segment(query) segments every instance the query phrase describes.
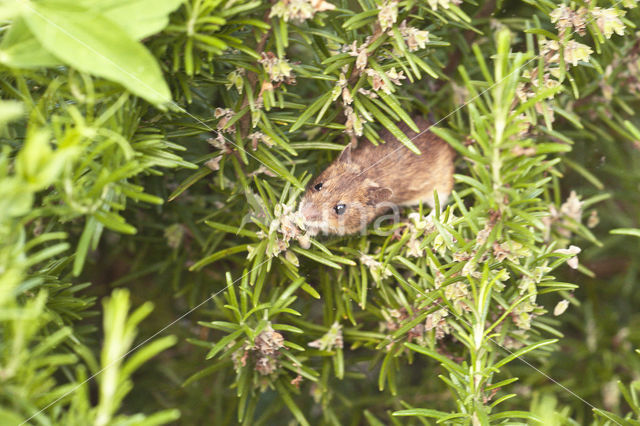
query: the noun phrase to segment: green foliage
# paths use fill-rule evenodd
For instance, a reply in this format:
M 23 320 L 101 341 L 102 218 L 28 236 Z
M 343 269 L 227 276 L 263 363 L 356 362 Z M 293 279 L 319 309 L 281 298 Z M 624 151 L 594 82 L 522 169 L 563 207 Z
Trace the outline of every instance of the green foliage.
M 406 1 L 107 0 L 93 1 L 44 0 L 2 3 L 0 138 L 0 424 L 202 424 L 341 424 L 638 424 L 638 305 L 640 171 L 640 46 L 635 33 L 640 17 L 634 0 L 601 3 Z M 348 143 L 364 137 L 377 144 L 384 128 L 415 152 L 415 144 L 400 130 L 403 123 L 416 132 L 415 116 L 429 117 L 435 124 L 430 130 L 457 150 L 455 190 L 431 215 L 425 206 L 402 209 L 402 220 L 352 237 L 310 237 L 294 209 L 307 183 Z
M 170 100 L 169 90 L 152 55 L 137 41 L 162 29 L 167 24 L 167 15 L 180 4 L 181 0 L 170 0 L 158 2 L 133 2 L 127 5 L 122 2 L 104 1 L 65 2 L 49 1 L 14 3 L 13 10 L 5 11 L 13 15 L 14 21 L 0 45 L 2 52 L 2 63 L 10 67 L 23 68 L 34 68 L 66 64 L 80 71 L 103 77 L 121 84 L 135 94 L 155 104 L 163 104 Z M 151 13 L 147 12 L 152 4 Z

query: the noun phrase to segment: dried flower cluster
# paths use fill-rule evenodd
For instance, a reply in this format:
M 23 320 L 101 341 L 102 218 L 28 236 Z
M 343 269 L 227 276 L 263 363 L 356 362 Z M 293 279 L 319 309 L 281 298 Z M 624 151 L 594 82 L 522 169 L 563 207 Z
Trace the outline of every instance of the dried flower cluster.
M 235 132 L 235 126 L 230 126 L 226 129 L 227 124 L 235 114 L 234 110 L 227 108 L 221 108 L 217 107 L 214 112 L 214 117 L 219 120 L 217 124 L 217 129 L 219 132 L 222 131 Z
M 228 83 L 225 84 L 226 88 L 230 89 L 234 86 L 238 92 L 238 94 L 242 95 L 244 86 L 244 82 L 243 78 L 247 71 L 243 68 L 237 68 L 231 72 L 227 75 L 227 79 Z
M 363 135 L 365 121 L 359 114 L 355 113 L 352 107 L 349 106 L 345 108 L 345 114 L 347 117 L 345 124 L 345 128 L 346 133 L 350 135 L 361 136 Z
M 595 7 L 589 11 L 593 20 L 594 19 L 597 26 L 601 33 L 608 39 L 614 34 L 620 35 L 624 35 L 625 26 L 620 18 L 625 15 L 625 11 L 612 8 L 608 8 L 604 9 L 599 7 Z
M 425 332 L 433 331 L 435 339 L 439 340 L 443 338 L 451 332 L 451 327 L 447 323 L 446 318 L 448 317 L 449 313 L 448 309 L 443 308 L 435 311 L 427 316 L 424 327 Z
M 453 304 L 456 314 L 464 311 L 469 310 L 467 299 L 469 295 L 469 285 L 465 282 L 459 281 L 445 286 L 443 291 L 445 297 L 449 302 Z
M 383 32 L 390 29 L 397 19 L 398 13 L 398 5 L 397 1 L 391 0 L 385 2 L 380 8 L 378 15 L 379 24 Z
M 404 75 L 402 70 L 396 71 L 395 67 L 393 67 L 384 73 L 379 72 L 370 68 L 366 69 L 366 74 L 371 77 L 372 83 L 372 88 L 376 91 L 382 90 L 385 94 L 390 94 L 394 91 L 394 87 L 388 83 L 390 82 L 398 86 L 402 85 L 401 80 L 407 79 Z
M 368 60 L 367 47 L 370 41 L 368 37 L 367 41 L 358 47 L 357 41 L 354 40 L 351 45 L 343 46 L 343 51 L 347 52 L 352 56 L 356 57 L 355 65 L 357 70 L 365 70 Z
M 518 263 L 520 258 L 525 258 L 531 256 L 531 251 L 520 243 L 512 240 L 509 240 L 503 243 L 494 242 L 492 248 L 495 259 L 499 262 L 506 260 L 513 262 Z
M 262 142 L 269 147 L 273 147 L 274 143 L 273 139 L 269 136 L 261 132 L 255 132 L 253 133 L 248 135 L 248 137 L 251 142 L 251 144 L 253 151 L 256 151 L 258 147 L 258 142 Z
M 278 17 L 282 19 L 286 22 L 302 23 L 307 20 L 313 18 L 316 13 L 335 9 L 335 5 L 324 0 L 281 0 L 272 6 L 269 16 L 269 18 Z
M 586 34 L 586 26 L 590 23 L 594 23 L 600 32 L 608 39 L 614 34 L 624 35 L 625 26 L 620 18 L 625 15 L 625 11 L 612 8 L 608 8 L 594 7 L 590 9 L 582 6 L 575 11 L 564 3 L 550 13 L 552 23 L 554 23 L 559 32 L 560 39 L 564 39 L 570 32 L 575 32 L 582 36 Z
M 427 343 L 429 334 L 432 333 L 435 340 L 440 340 L 446 336 L 451 332 L 451 328 L 447 321 L 449 315 L 449 311 L 447 307 L 440 303 L 436 302 L 430 306 L 422 309 L 423 310 L 414 309 L 414 313 L 410 316 L 405 308 L 395 309 L 384 309 L 380 312 L 386 321 L 380 323 L 380 331 L 394 332 L 400 328 L 402 324 L 411 320 L 421 312 L 426 309 L 434 311 L 427 315 L 425 321 L 416 325 L 407 332 L 407 341 L 423 345 Z
M 424 49 L 429 41 L 429 32 L 425 30 L 420 30 L 414 27 L 407 26 L 406 20 L 403 20 L 399 27 L 399 30 L 408 47 L 410 52 L 416 51 L 420 49 Z
M 291 239 L 296 239 L 302 248 L 310 248 L 310 239 L 308 235 L 304 233 L 305 227 L 303 218 L 299 212 L 294 210 L 293 206 L 285 204 L 277 204 L 274 209 L 274 217 L 269 226 L 269 231 L 268 235 L 261 231 L 257 234 L 263 238 L 268 238 L 268 243 L 266 253 L 269 257 L 274 257 L 279 255 L 280 253 L 285 252 L 286 259 L 297 265 L 298 263 L 296 256 L 292 253 L 287 251 Z M 254 255 L 254 248 L 249 245 L 248 256 L 250 260 Z
M 261 57 L 258 61 L 261 65 L 262 64 L 272 83 L 279 83 L 284 82 L 287 84 L 295 84 L 295 76 L 291 67 L 287 60 L 279 58 L 272 52 L 262 52 Z
M 224 133 L 228 133 L 232 134 L 236 132 L 235 124 L 228 126 L 229 121 L 234 117 L 235 113 L 232 109 L 219 107 L 214 110 L 214 116 L 218 121 L 216 128 L 216 137 L 207 139 L 207 142 L 213 147 L 220 150 L 220 155 L 214 157 L 205 162 L 204 165 L 213 171 L 217 171 L 220 167 L 219 164 L 224 155 L 232 153 L 234 150 L 233 146 L 224 135 Z
M 335 348 L 343 348 L 343 343 L 342 326 L 338 322 L 334 322 L 327 332 L 322 337 L 318 339 L 308 343 L 308 346 L 324 351 L 331 351 Z
M 458 6 L 458 5 L 462 4 L 462 0 L 428 0 L 428 2 L 430 6 L 434 11 L 438 9 L 439 8 L 445 9 L 449 9 L 452 5 Z
M 215 157 L 210 159 L 204 163 L 205 166 L 210 169 L 210 170 L 215 171 L 219 170 L 220 166 L 219 164 L 221 160 L 224 157 L 221 155 L 219 155 Z
M 280 354 L 280 349 L 284 347 L 284 337 L 278 332 L 274 331 L 270 323 L 254 340 L 253 344 L 248 343 L 233 353 L 232 358 L 236 372 L 246 365 L 251 354 L 255 365 L 255 369 L 262 375 L 266 376 L 275 372 L 278 367 L 278 358 Z M 233 346 L 232 342 L 229 346 Z
M 566 255 L 571 255 L 573 256 L 566 262 L 571 268 L 576 269 L 578 268 L 579 262 L 577 255 L 581 252 L 580 248 L 574 245 L 570 245 L 567 249 L 558 249 L 553 252 L 556 253 Z
M 596 29 L 608 39 L 614 34 L 624 35 L 625 26 L 621 19 L 625 11 L 612 8 L 605 9 L 598 7 L 588 8 L 584 6 L 579 7 L 575 10 L 570 5 L 562 4 L 550 13 L 550 17 L 558 32 L 558 40 L 551 40 L 541 39 L 539 43 L 540 55 L 544 60 L 543 69 L 535 68 L 531 71 L 524 71 L 523 76 L 529 79 L 529 83 L 521 83 L 518 88 L 518 96 L 521 102 L 525 102 L 530 98 L 534 96 L 538 89 L 548 89 L 561 85 L 559 80 L 568 66 L 576 66 L 581 62 L 588 62 L 593 52 L 591 47 L 577 41 L 572 38 L 574 34 L 582 36 L 586 34 L 587 25 L 593 23 Z M 544 102 L 539 102 L 535 106 L 537 112 L 553 123 L 554 117 L 553 110 Z M 602 82 L 603 94 L 611 96 L 610 89 L 606 84 Z
M 386 95 L 394 92 L 394 85 L 399 86 L 406 77 L 402 70 L 398 71 L 394 67 L 385 71 L 378 69 L 368 68 L 369 56 L 368 48 L 380 35 L 370 36 L 360 45 L 355 40 L 349 45 L 342 46 L 340 51 L 347 52 L 352 56 L 356 57 L 355 66 L 356 73 L 363 73 L 369 77 L 369 82 L 373 91 L 362 88 L 357 89 L 359 94 L 372 98 L 377 98 L 376 92 L 383 91 Z M 332 92 L 332 99 L 335 100 L 342 96 L 346 119 L 345 125 L 347 134 L 353 136 L 362 136 L 366 120 L 351 107 L 354 95 L 348 86 L 348 82 L 345 76 L 348 71 L 348 67 L 344 67 Z M 405 19 L 398 27 L 401 36 L 407 45 L 410 52 L 425 48 L 430 39 L 428 31 L 420 30 L 414 27 L 408 26 Z M 379 8 L 378 21 L 382 33 L 391 31 L 398 18 L 398 2 L 394 0 L 384 2 Z
M 556 28 L 559 32 L 560 38 L 563 38 L 569 32 L 575 32 L 582 36 L 586 31 L 586 24 L 587 10 L 585 7 L 581 7 L 576 11 L 574 11 L 564 3 L 550 13 L 551 22 L 555 24 Z
M 409 221 L 408 226 L 410 234 L 410 238 L 406 245 L 407 249 L 407 255 L 411 257 L 424 257 L 424 249 L 422 246 L 423 241 L 420 237 L 425 234 L 429 234 L 435 230 L 435 227 L 431 216 L 422 217 L 418 212 L 413 212 L 408 215 Z
M 546 229 L 545 238 L 547 241 L 550 237 L 551 233 L 554 230 L 567 239 L 571 237 L 572 233 L 581 222 L 583 202 L 578 197 L 576 191 L 571 191 L 569 196 L 566 201 L 562 204 L 559 210 L 553 205 L 550 206 L 549 215 L 542 219 Z
M 372 256 L 365 254 L 361 254 L 359 261 L 368 268 L 372 276 L 376 282 L 378 282 L 383 279 L 391 276 L 391 273 L 386 266 L 385 266 L 380 262 L 375 260 Z

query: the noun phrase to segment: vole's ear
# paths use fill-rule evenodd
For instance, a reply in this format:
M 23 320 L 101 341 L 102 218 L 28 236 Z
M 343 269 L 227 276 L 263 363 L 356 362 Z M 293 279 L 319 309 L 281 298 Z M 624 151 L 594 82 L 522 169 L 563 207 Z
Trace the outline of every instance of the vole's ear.
M 387 188 L 380 187 L 374 186 L 369 186 L 366 190 L 366 203 L 369 205 L 376 205 L 391 198 L 393 193 L 391 189 Z
M 353 148 L 353 144 L 351 141 L 342 151 L 338 157 L 338 161 L 347 163 L 351 163 L 351 152 Z
M 341 152 L 338 157 L 338 161 L 342 162 L 347 163 L 351 162 L 351 149 L 349 145 L 347 145 Z

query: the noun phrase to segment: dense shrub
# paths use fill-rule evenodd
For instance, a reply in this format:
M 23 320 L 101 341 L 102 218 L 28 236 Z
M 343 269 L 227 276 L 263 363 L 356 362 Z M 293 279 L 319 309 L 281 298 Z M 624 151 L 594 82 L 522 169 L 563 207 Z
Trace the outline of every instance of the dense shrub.
M 524 422 L 535 424 L 636 424 L 640 423 L 637 288 L 640 251 L 640 74 L 639 14 L 635 0 L 558 3 L 543 0 L 483 2 L 455 0 L 402 1 L 248 0 L 42 0 L 3 3 L 0 51 L 0 357 L 0 424 L 291 424 L 482 424 Z M 352 237 L 309 236 L 294 212 L 303 188 L 350 142 L 362 138 L 378 144 L 383 128 L 411 148 L 404 126 L 417 131 L 417 115 L 433 121 L 431 130 L 457 150 L 455 192 L 430 215 L 428 206 L 403 209 L 400 220 Z

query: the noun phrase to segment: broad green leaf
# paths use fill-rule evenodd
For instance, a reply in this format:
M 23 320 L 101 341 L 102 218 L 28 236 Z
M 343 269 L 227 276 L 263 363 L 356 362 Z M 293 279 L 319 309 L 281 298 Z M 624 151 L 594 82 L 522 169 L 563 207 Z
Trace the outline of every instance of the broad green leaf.
M 43 47 L 30 30 L 22 18 L 17 18 L 12 24 L 0 44 L 0 63 L 13 68 L 33 68 L 59 66 L 62 62 Z
M 75 0 L 75 4 L 81 5 L 96 12 L 101 14 L 119 26 L 133 39 L 138 40 L 156 33 L 160 31 L 168 24 L 169 18 L 169 14 L 178 8 L 185 0 Z
M 156 105 L 168 103 L 171 99 L 170 91 L 154 58 L 147 49 L 110 20 L 100 14 L 66 2 L 43 1 L 36 3 L 30 3 L 25 8 L 25 19 L 30 29 L 44 47 L 62 61 L 82 71 L 114 81 L 121 84 L 133 93 Z
M 0 408 L 0 424 L 5 425 L 16 425 L 25 422 L 25 415 L 21 413 L 12 412 L 4 408 Z
M 20 102 L 12 101 L 0 101 L 0 128 L 6 125 L 6 124 L 19 118 L 23 115 L 24 110 L 23 106 Z

